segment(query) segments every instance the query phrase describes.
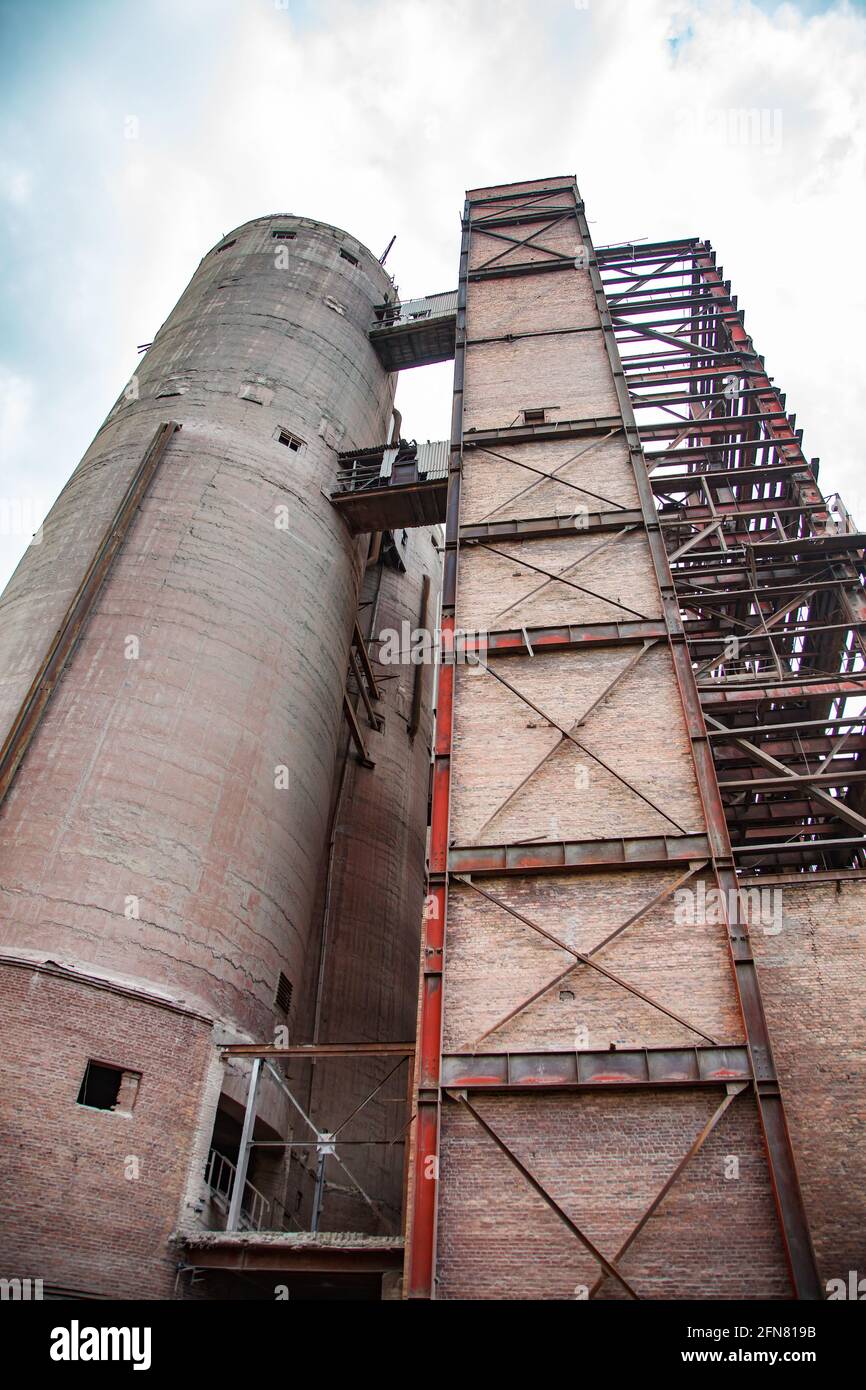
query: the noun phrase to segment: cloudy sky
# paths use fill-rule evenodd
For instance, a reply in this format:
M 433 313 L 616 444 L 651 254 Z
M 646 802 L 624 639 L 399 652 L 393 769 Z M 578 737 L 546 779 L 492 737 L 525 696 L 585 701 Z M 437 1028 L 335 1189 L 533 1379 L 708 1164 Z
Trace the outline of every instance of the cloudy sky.
M 746 325 L 804 429 L 806 452 L 820 458 L 824 491 L 840 490 L 860 523 L 866 526 L 866 497 L 858 391 L 866 282 L 858 264 L 863 238 L 866 135 L 866 6 L 832 0 L 402 0 L 0 0 L 0 222 L 3 256 L 0 374 L 0 581 L 4 580 L 135 366 L 137 345 L 151 340 L 205 252 L 224 232 L 249 218 L 276 211 L 307 215 L 348 228 L 377 254 L 398 234 L 388 263 L 405 296 L 449 289 L 456 280 L 459 214 L 466 186 L 576 173 L 597 243 L 696 234 L 712 240 L 746 315 Z M 439 438 L 448 434 L 450 364 L 403 374 L 398 399 L 409 436 Z M 761 117 L 741 126 L 734 113 L 748 109 Z

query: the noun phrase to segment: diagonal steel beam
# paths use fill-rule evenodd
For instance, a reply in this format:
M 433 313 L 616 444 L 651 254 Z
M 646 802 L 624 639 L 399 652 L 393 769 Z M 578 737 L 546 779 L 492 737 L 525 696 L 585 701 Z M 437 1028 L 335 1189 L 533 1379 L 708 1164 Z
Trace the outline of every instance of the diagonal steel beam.
M 484 661 L 477 658 L 469 659 L 468 652 L 465 664 L 478 667 L 499 682 L 537 714 L 568 739 L 582 752 L 605 770 L 665 820 L 676 828 L 679 834 L 689 834 L 675 819 L 665 812 L 648 797 L 579 741 L 573 734 L 545 711 L 535 704 L 521 691 Z
M 607 596 L 590 589 L 564 577 L 564 572 L 555 574 L 526 560 L 503 551 L 483 541 L 478 540 L 473 543 L 481 548 L 510 562 L 519 564 L 532 571 L 546 576 L 548 582 L 560 582 L 588 596 L 594 597 L 645 621 L 652 621 L 647 615 Z
M 511 604 L 493 616 L 490 622 L 491 626 L 523 603 L 527 602 L 553 582 L 571 572 L 615 542 L 636 529 L 635 525 L 629 525 L 605 539 L 574 561 Z
M 463 1106 L 473 1117 L 479 1126 L 520 1173 L 533 1189 L 601 1266 L 606 1273 L 616 1279 L 632 1298 L 639 1301 L 639 1295 L 616 1267 L 615 1263 L 607 1259 L 553 1198 L 539 1181 L 508 1146 L 461 1092 L 445 1092 L 450 1098 Z
M 530 247 L 541 251 L 557 260 L 570 259 L 574 257 L 564 257 L 562 253 L 533 242 L 536 236 L 547 232 L 560 223 L 568 219 L 572 215 L 567 212 L 551 221 L 546 221 L 542 227 L 521 239 L 516 238 L 500 231 L 494 231 L 489 227 L 476 227 L 482 235 L 512 243 L 505 249 L 481 264 L 471 267 L 472 271 L 487 269 L 512 251 L 514 247 L 518 249 Z
M 731 349 L 717 349 L 695 343 L 691 340 L 666 334 L 649 328 L 644 328 L 634 323 L 625 321 L 612 314 L 611 319 L 613 326 L 621 331 L 630 331 L 649 339 L 655 339 L 672 344 L 683 349 L 690 355 L 701 357 L 733 356 Z
M 620 504 L 558 476 L 566 467 L 587 455 L 600 445 L 621 432 L 621 426 L 609 431 L 569 457 L 550 474 L 523 462 L 498 453 L 488 448 L 483 448 L 482 453 L 486 453 L 539 475 L 535 481 L 522 489 L 479 519 L 482 522 L 487 521 L 498 512 L 515 502 L 546 480 L 553 480 L 573 490 L 582 492 L 615 508 L 625 510 Z
M 629 982 L 609 971 L 592 959 L 592 955 L 596 953 L 652 907 L 656 901 L 649 903 L 590 953 L 579 952 L 540 925 L 495 897 L 469 879 L 454 875 L 457 880 L 480 894 L 574 958 L 575 963 L 587 965 L 675 1021 L 713 1045 L 718 1045 L 717 1040 L 713 1038 L 651 996 L 647 995 Z M 475 1045 L 512 1018 L 526 1006 L 552 986 L 553 981 L 509 1014 L 507 1019 L 501 1019 L 478 1037 Z M 661 897 L 667 897 L 678 885 L 673 885 Z M 684 878 L 690 877 L 697 869 L 692 869 Z M 565 974 L 577 967 L 571 964 Z
M 592 712 L 596 709 L 615 687 L 634 667 L 658 639 L 645 640 L 642 645 L 608 683 L 602 691 L 572 726 L 568 736 L 573 735 L 577 729 L 585 725 Z M 513 800 L 531 779 L 562 745 L 566 735 L 560 733 L 560 737 L 521 781 L 495 809 L 476 833 L 476 841 L 481 842 L 484 834 L 492 822 Z
M 588 951 L 587 955 L 597 955 L 612 941 L 627 929 L 667 898 L 697 873 L 706 868 L 706 861 L 701 862 L 691 867 L 666 888 L 656 894 L 655 898 L 640 908 L 618 927 L 606 935 L 605 939 L 592 947 L 592 951 Z M 507 1012 L 475 1040 L 471 1046 L 473 1050 L 486 1038 L 517 1017 L 518 1013 L 522 1013 L 550 990 L 552 990 L 578 967 L 570 962 L 566 969 L 562 970 L 540 987 Z M 479 892 L 485 891 L 480 889 L 467 878 L 460 878 L 459 874 L 455 874 L 456 879 Z M 499 906 L 507 911 L 513 910 L 503 902 L 499 902 Z M 497 899 L 491 899 L 494 903 Z
M 746 752 L 757 762 L 791 781 L 793 786 L 801 787 L 806 786 L 811 794 L 826 808 L 831 810 L 834 815 L 862 831 L 866 831 L 866 819 L 847 805 L 841 798 L 834 797 L 819 786 L 802 780 L 802 774 L 798 775 L 795 771 L 766 752 L 759 746 L 744 738 L 737 736 L 736 732 L 707 713 L 705 717 L 708 726 L 717 731 L 724 733 L 726 739 Z
M 737 1096 L 747 1089 L 748 1083 L 728 1083 L 726 1096 L 708 1120 L 688 1150 L 614 1256 L 614 1264 L 621 1260 L 664 1199 L 688 1164 L 697 1154 Z M 591 1300 L 607 1278 L 607 1272 L 603 1270 L 590 1290 L 588 1296 Z
M 812 595 L 812 590 L 808 588 L 805 592 L 798 594 L 786 604 L 777 609 L 767 618 L 762 617 L 761 623 L 752 627 L 746 632 L 736 638 L 738 644 L 760 639 L 765 636 L 769 636 L 769 630 L 785 617 L 808 602 Z M 719 657 L 716 655 L 706 660 L 694 669 L 695 679 L 705 671 L 719 664 Z

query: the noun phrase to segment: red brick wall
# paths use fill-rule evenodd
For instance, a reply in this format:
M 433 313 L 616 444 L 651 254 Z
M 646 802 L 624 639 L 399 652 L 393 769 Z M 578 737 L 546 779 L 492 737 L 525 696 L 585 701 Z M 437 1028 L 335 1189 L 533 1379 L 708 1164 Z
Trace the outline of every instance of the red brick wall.
M 210 1026 L 199 1018 L 49 971 L 6 965 L 2 966 L 2 1105 L 5 1153 L 0 1180 L 0 1277 L 42 1278 L 46 1285 L 117 1298 L 165 1298 L 173 1295 L 177 1258 L 167 1244 L 181 1214 L 189 1169 L 201 1120 L 209 1126 L 212 1116 L 199 1116 L 205 1072 L 214 1052 Z M 77 1095 L 89 1059 L 142 1073 L 135 1105 L 130 1116 L 78 1106 Z M 138 1160 L 138 1178 L 126 1177 L 131 1158 Z
M 801 886 L 787 882 L 781 885 L 782 931 L 771 935 L 752 927 L 751 936 L 804 1197 L 822 1280 L 847 1277 L 849 1269 L 866 1274 L 866 1015 L 866 883 L 860 879 Z
M 608 1258 L 617 1251 L 719 1102 L 718 1091 L 698 1095 L 689 1091 L 651 1095 L 596 1094 L 579 1096 L 483 1097 L 476 1107 L 585 1234 Z M 621 1261 L 622 1272 L 642 1299 L 788 1298 L 789 1292 L 753 1099 L 740 1095 Z M 597 1279 L 598 1264 L 469 1115 L 450 1102 L 443 1108 L 438 1297 L 449 1299 L 574 1299 Z M 628 1298 L 621 1286 L 608 1279 L 597 1297 Z M 739 1177 L 725 1179 L 727 1158 L 739 1157 Z

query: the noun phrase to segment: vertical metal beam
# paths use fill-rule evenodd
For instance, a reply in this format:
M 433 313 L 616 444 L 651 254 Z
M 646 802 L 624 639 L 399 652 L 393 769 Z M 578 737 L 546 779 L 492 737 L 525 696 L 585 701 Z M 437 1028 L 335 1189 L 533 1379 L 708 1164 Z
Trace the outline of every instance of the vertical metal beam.
M 646 463 L 608 305 L 588 225 L 575 188 L 574 193 L 580 236 L 589 254 L 589 271 L 613 376 L 663 608 L 674 668 L 693 752 L 699 792 L 704 809 L 715 875 L 723 904 L 731 901 L 727 894 L 737 886 L 725 815 L 669 562 L 659 522 Z M 815 1301 L 823 1296 L 776 1073 L 758 979 L 746 925 L 731 922 L 725 909 L 728 943 L 744 1026 L 756 1076 L 758 1104 L 774 1194 L 795 1297 Z
M 439 674 L 434 750 L 430 850 L 430 888 L 422 931 L 422 980 L 415 1079 L 416 1097 L 416 1124 L 413 1199 L 407 1234 L 407 1297 L 433 1298 L 435 1287 L 439 1144 L 441 1103 L 442 998 L 448 883 L 451 755 L 455 674 L 454 645 L 459 538 L 459 522 L 463 443 L 463 404 L 466 345 L 466 315 L 470 230 L 470 204 L 467 197 L 463 213 L 456 322 L 455 359 L 446 522 L 440 651 L 443 659 Z
M 236 1171 L 226 1226 L 227 1231 L 239 1230 L 244 1185 L 246 1184 L 251 1144 L 253 1137 L 255 1119 L 257 1090 L 261 1071 L 262 1061 L 261 1057 L 255 1057 L 252 1064 Z

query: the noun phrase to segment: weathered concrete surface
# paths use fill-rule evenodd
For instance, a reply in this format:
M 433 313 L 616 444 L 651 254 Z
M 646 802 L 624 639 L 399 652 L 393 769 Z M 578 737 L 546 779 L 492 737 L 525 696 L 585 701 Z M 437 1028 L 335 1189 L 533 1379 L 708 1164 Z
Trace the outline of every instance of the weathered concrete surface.
M 31 548 L 0 601 L 0 725 L 5 731 L 115 506 L 160 420 L 181 423 L 65 676 L 55 693 L 0 818 L 0 915 L 5 945 L 147 983 L 258 1036 L 270 1032 L 278 973 L 300 983 L 342 715 L 341 701 L 361 560 L 325 496 L 335 472 L 337 448 L 376 442 L 387 436 L 393 387 L 366 341 L 372 306 L 389 290 L 389 279 L 373 257 L 344 233 L 298 218 L 270 217 L 244 225 L 207 255 L 143 361 L 127 398 L 123 394 L 46 520 L 43 545 Z M 305 442 L 298 453 L 276 441 L 280 426 Z M 288 789 L 274 786 L 280 767 L 287 768 Z M 273 238 L 280 228 L 296 232 L 293 241 Z M 357 267 L 339 255 L 342 246 L 358 259 Z
M 415 1029 L 418 954 L 424 894 L 426 819 L 429 782 L 434 670 L 430 664 L 393 663 L 382 635 L 418 628 L 423 580 L 429 578 L 426 627 L 432 631 L 437 617 L 441 564 L 431 533 L 422 529 L 396 534 L 406 573 L 377 564 L 368 570 L 362 592 L 361 626 L 372 635 L 370 649 L 382 696 L 376 707 L 384 722 L 380 733 L 368 728 L 362 706 L 358 710 L 375 768 L 363 768 L 350 753 L 334 821 L 331 872 L 323 871 L 320 950 L 310 953 L 305 997 L 314 1012 L 304 1029 L 304 1037 L 316 1035 L 319 1042 L 412 1041 Z M 373 1203 L 372 1208 L 333 1159 L 328 1159 L 321 1229 L 398 1233 L 400 1229 L 409 1063 L 386 1057 L 356 1061 L 345 1059 L 322 1062 L 299 1076 L 299 1095 L 309 1097 L 310 1113 L 320 1130 L 333 1131 L 393 1072 L 392 1077 L 340 1132 L 350 1143 L 338 1153 Z M 302 1213 L 310 1215 L 315 1161 L 296 1162 L 291 1188 L 302 1193 Z M 409 731 L 416 678 L 421 684 L 420 724 L 413 736 Z

